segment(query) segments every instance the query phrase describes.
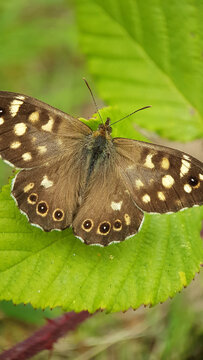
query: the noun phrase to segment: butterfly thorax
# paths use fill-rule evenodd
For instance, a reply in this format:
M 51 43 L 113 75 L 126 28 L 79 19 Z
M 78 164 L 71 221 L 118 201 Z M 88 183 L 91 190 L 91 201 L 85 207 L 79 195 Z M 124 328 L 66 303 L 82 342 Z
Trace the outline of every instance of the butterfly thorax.
M 104 162 L 105 160 L 106 162 L 113 150 L 113 144 L 111 135 L 110 135 L 112 130 L 109 124 L 110 120 L 108 118 L 105 123 L 106 124 L 100 124 L 97 130 L 92 133 L 90 137 L 88 137 L 88 140 L 86 146 L 86 154 L 87 158 L 86 158 L 88 166 L 87 177 L 87 181 L 89 180 L 90 176 L 95 169 L 99 170 Z

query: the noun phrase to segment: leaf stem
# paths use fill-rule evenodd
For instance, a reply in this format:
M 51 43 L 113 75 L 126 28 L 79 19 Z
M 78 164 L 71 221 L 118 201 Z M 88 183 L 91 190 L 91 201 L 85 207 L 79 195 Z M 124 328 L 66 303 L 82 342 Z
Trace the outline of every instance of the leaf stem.
M 91 316 L 87 311 L 83 311 L 79 313 L 70 312 L 63 315 L 55 319 L 48 319 L 48 323 L 35 332 L 35 333 L 25 340 L 17 344 L 13 347 L 8 350 L 3 352 L 0 356 L 0 360 L 24 360 L 28 359 L 32 357 L 38 353 L 43 350 L 50 350 L 53 348 L 53 344 L 61 337 L 68 333 L 70 331 L 75 330 L 77 326 Z

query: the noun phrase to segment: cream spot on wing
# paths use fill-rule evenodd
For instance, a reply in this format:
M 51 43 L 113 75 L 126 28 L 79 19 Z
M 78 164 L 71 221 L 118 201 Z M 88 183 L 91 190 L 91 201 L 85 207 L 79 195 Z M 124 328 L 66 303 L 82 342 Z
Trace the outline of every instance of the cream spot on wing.
M 33 136 L 31 140 L 33 144 L 34 143 L 35 143 L 37 139 L 37 138 Z
M 24 187 L 24 193 L 26 193 L 30 191 L 34 186 L 34 183 L 32 182 L 30 183 Z
M 49 115 L 49 120 L 46 124 L 41 127 L 42 129 L 43 130 L 49 132 L 51 132 L 54 124 L 54 119 L 50 116 Z
M 166 200 L 165 196 L 163 192 L 160 191 L 158 192 L 157 193 L 159 200 L 164 201 Z
M 130 226 L 129 225 L 131 224 L 131 220 L 130 216 L 126 213 L 124 214 L 124 218 L 126 225 Z
M 25 100 L 25 96 L 21 95 L 17 95 L 16 98 L 17 99 L 21 100 Z
M 46 153 L 47 149 L 48 148 L 44 145 L 45 146 L 38 146 L 37 148 L 40 154 L 42 154 Z
M 15 141 L 11 143 L 10 148 L 12 149 L 16 149 L 20 147 L 21 145 L 22 144 L 18 141 Z
M 117 202 L 112 201 L 111 203 L 111 207 L 114 211 L 118 211 L 122 209 L 121 208 L 123 201 Z
M 199 174 L 199 178 L 202 182 L 203 178 L 203 174 Z
M 153 158 L 154 154 L 148 154 L 145 160 L 144 166 L 150 168 L 151 169 L 155 167 L 152 161 L 152 156 Z
M 23 154 L 22 157 L 24 161 L 28 161 L 32 159 L 32 156 L 30 152 L 27 152 Z
M 180 171 L 180 177 L 182 177 L 189 172 L 191 165 L 191 163 L 186 160 L 182 159 L 182 165 Z
M 182 204 L 180 199 L 176 199 L 175 202 L 177 205 L 177 206 L 181 206 L 182 208 Z
M 183 158 L 187 160 L 190 160 L 190 157 L 188 155 L 184 154 L 183 153 Z
M 4 122 L 4 118 L 2 117 L 0 117 L 0 124 L 1 126 Z
M 149 195 L 147 194 L 146 194 L 142 197 L 142 201 L 145 203 L 147 203 L 151 201 L 151 199 Z
M 34 124 L 35 123 L 39 121 L 39 112 L 37 111 L 33 112 L 29 115 L 29 116 L 28 120 L 32 123 Z
M 17 123 L 14 127 L 14 131 L 15 135 L 20 136 L 24 135 L 27 129 L 27 127 L 25 123 L 21 122 L 22 123 Z
M 161 165 L 162 169 L 167 170 L 168 170 L 170 166 L 170 163 L 168 159 L 169 158 L 163 157 L 161 161 Z
M 14 99 L 11 103 L 9 108 L 11 116 L 14 117 L 16 116 L 18 112 L 20 107 L 23 103 L 23 100 L 20 100 L 19 96 L 18 98 Z
M 190 193 L 192 191 L 192 187 L 188 184 L 185 184 L 184 187 L 185 192 Z
M 130 165 L 126 168 L 129 170 L 133 169 L 134 167 L 134 165 Z
M 139 179 L 136 179 L 135 184 L 136 188 L 139 189 L 144 186 L 143 182 Z
M 49 187 L 53 186 L 53 181 L 49 180 L 47 176 L 45 175 L 43 178 L 43 179 L 40 185 L 41 185 L 45 188 L 49 188 Z
M 170 175 L 165 175 L 162 179 L 162 183 L 165 188 L 171 188 L 173 186 L 174 182 L 174 178 Z
M 57 141 L 58 145 L 62 145 L 63 141 L 62 143 L 62 139 L 58 138 Z

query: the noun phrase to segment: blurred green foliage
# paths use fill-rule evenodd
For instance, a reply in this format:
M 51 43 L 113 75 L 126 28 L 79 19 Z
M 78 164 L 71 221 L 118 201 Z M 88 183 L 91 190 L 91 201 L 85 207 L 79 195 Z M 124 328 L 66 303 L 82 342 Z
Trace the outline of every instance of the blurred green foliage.
M 0 304 L 0 310 L 8 317 L 22 321 L 29 324 L 35 324 L 39 325 L 44 323 L 44 319 L 47 318 L 52 318 L 61 315 L 62 311 L 58 308 L 51 310 L 47 308 L 44 311 L 40 309 L 35 309 L 29 304 L 23 305 L 25 304 L 20 304 L 16 306 L 10 301 L 1 301 Z
M 78 47 L 76 26 L 74 13 L 70 2 L 63 0 L 38 0 L 34 2 L 30 2 L 26 0 L 4 0 L 0 2 L 0 24 L 1 44 L 0 67 L 1 90 L 23 93 L 35 97 L 67 112 L 79 116 L 83 105 L 88 101 L 90 101 L 89 94 L 83 83 L 82 78 L 85 74 L 83 59 Z M 7 182 L 8 177 L 11 173 L 10 167 L 0 162 L 0 186 Z

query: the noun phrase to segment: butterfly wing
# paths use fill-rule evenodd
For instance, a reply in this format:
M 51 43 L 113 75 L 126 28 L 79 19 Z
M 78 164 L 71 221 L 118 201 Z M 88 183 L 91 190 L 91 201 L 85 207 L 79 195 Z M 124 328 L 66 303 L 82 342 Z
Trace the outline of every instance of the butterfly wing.
M 95 244 L 105 246 L 113 242 L 118 242 L 122 241 L 138 232 L 144 219 L 144 214 L 135 204 L 127 188 L 120 177 L 117 167 L 112 159 L 106 159 L 103 165 L 96 169 L 95 170 L 90 179 L 86 190 L 83 197 L 83 200 L 73 221 L 73 228 L 75 235 L 83 240 L 87 244 Z
M 80 202 L 80 193 L 82 189 L 82 175 L 79 151 L 77 142 L 68 157 L 62 156 L 55 162 L 51 161 L 51 166 L 45 166 L 43 165 L 36 168 L 21 170 L 16 176 L 13 183 L 12 195 L 16 201 L 18 206 L 23 213 L 27 215 L 29 222 L 47 231 L 55 229 L 65 229 L 71 225 L 74 215 Z
M 134 201 L 139 208 L 146 212 L 153 213 L 162 213 L 175 212 L 185 208 L 203 204 L 203 164 L 199 161 L 191 156 L 180 151 L 166 147 L 124 138 L 114 138 L 113 140 L 116 150 L 119 167 L 121 176 Z
M 16 201 L 21 211 L 26 214 L 30 222 L 38 226 L 47 231 L 54 229 L 63 229 L 70 226 L 75 211 L 78 205 L 79 197 L 79 190 L 81 190 L 81 152 L 85 137 L 92 133 L 91 129 L 80 121 L 42 102 L 28 96 L 7 92 L 0 92 L 0 154 L 5 161 L 19 168 L 25 169 L 18 173 L 13 182 L 12 194 Z
M 42 165 L 52 159 L 54 161 L 65 152 L 69 152 L 73 146 L 76 140 L 80 143 L 86 135 L 91 134 L 91 129 L 80 121 L 40 101 L 33 98 L 15 93 L 0 91 L 0 154 L 2 159 L 19 168 L 31 168 Z

